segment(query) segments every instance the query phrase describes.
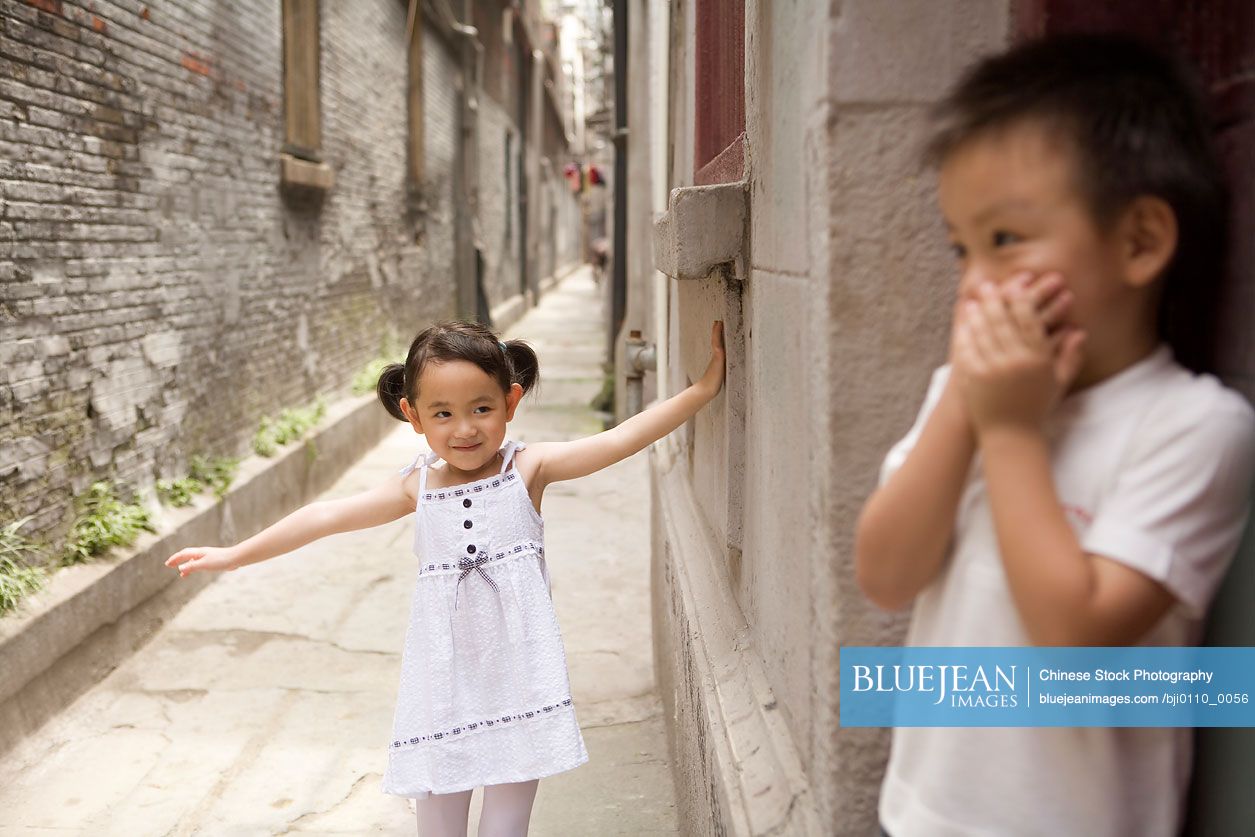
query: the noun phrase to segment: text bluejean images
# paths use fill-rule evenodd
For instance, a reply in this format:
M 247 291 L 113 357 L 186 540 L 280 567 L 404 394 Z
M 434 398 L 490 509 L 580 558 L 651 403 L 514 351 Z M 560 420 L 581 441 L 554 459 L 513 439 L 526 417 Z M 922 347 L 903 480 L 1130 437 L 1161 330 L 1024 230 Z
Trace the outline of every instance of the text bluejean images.
M 967 726 L 1240 727 L 1255 726 L 1255 648 L 1141 647 L 1092 648 L 926 647 L 847 647 L 841 649 L 840 726 Z

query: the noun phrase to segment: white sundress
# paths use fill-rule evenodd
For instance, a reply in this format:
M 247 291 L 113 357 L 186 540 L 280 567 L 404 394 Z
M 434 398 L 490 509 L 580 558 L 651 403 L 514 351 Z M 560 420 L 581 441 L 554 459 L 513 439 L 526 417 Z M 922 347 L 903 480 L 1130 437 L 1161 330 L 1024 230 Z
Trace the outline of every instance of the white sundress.
M 510 468 L 515 452 L 526 444 L 507 440 L 501 449 L 503 462 L 500 474 L 465 484 L 430 490 L 425 487 L 430 466 L 438 460 L 436 453 L 420 454 L 401 474 L 421 467 L 413 548 L 420 561 L 402 657 L 402 668 L 387 767 L 381 784 L 384 793 L 414 798 L 466 790 L 485 785 L 530 780 L 569 770 L 589 760 L 573 706 L 563 643 L 553 606 L 544 554 L 543 523 L 516 468 Z

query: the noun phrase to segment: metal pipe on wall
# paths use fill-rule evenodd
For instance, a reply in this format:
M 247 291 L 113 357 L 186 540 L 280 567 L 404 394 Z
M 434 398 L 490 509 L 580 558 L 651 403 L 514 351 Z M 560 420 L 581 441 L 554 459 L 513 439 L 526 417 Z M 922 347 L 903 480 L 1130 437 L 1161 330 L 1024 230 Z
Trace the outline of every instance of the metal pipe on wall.
M 616 358 L 616 340 L 626 314 L 627 282 L 627 160 L 628 138 L 628 15 L 627 0 L 614 0 L 613 11 L 614 40 L 613 63 L 615 90 L 615 130 L 613 138 L 615 147 L 614 180 L 614 223 L 612 253 L 613 260 L 611 310 L 607 358 Z

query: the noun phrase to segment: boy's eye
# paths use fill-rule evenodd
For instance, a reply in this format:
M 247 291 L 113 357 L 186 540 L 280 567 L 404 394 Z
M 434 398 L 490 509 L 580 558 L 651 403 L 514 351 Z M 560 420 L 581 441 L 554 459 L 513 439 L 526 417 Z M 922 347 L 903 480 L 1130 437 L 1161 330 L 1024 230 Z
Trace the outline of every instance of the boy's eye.
M 998 247 L 1005 246 L 1019 242 L 1021 238 L 1013 233 L 1002 231 L 995 231 L 993 234 L 993 246 Z
M 951 241 L 950 248 L 955 257 L 960 260 L 964 259 L 966 256 L 966 249 L 960 244 Z

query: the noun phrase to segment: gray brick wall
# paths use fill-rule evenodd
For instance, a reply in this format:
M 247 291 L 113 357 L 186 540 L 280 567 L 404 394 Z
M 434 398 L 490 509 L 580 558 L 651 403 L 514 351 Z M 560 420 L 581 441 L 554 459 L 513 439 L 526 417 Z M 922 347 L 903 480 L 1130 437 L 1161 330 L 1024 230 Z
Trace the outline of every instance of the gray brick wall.
M 433 26 L 425 30 L 424 55 L 425 169 L 422 272 L 439 285 L 448 289 L 448 310 L 443 316 L 452 316 L 455 312 L 454 290 L 456 273 L 456 263 L 454 247 L 454 170 L 457 160 L 457 130 L 460 106 L 457 91 L 460 82 L 458 58 L 453 45 L 432 33 Z
M 184 472 L 189 454 L 245 455 L 260 418 L 316 398 L 347 395 L 353 375 L 376 353 L 389 327 L 406 343 L 428 321 L 453 314 L 451 163 L 454 151 L 453 64 L 442 41 L 426 35 L 427 149 L 426 213 L 417 219 L 408 212 L 405 191 L 405 4 L 394 0 L 322 3 L 323 151 L 337 184 L 317 211 L 292 208 L 280 196 L 278 150 L 283 138 L 280 4 L 189 0 L 164 4 L 0 0 L 0 521 L 34 513 L 32 529 L 53 537 L 68 525 L 69 499 L 95 479 L 112 478 L 135 489 Z
M 480 97 L 480 135 L 479 150 L 480 188 L 480 242 L 484 250 L 485 270 L 485 287 L 491 304 L 500 304 L 521 292 L 519 259 L 522 230 L 518 200 L 521 174 L 519 162 L 521 152 L 518 131 L 513 120 L 501 105 L 489 95 Z M 507 133 L 511 137 L 509 144 L 510 163 L 507 184 Z
M 564 166 L 574 158 L 558 151 L 543 159 L 541 168 L 542 186 L 542 200 L 541 204 L 542 226 L 539 253 L 541 275 L 546 276 L 563 271 L 579 261 L 580 209 L 577 198 L 570 190 L 569 184 L 562 174 Z

